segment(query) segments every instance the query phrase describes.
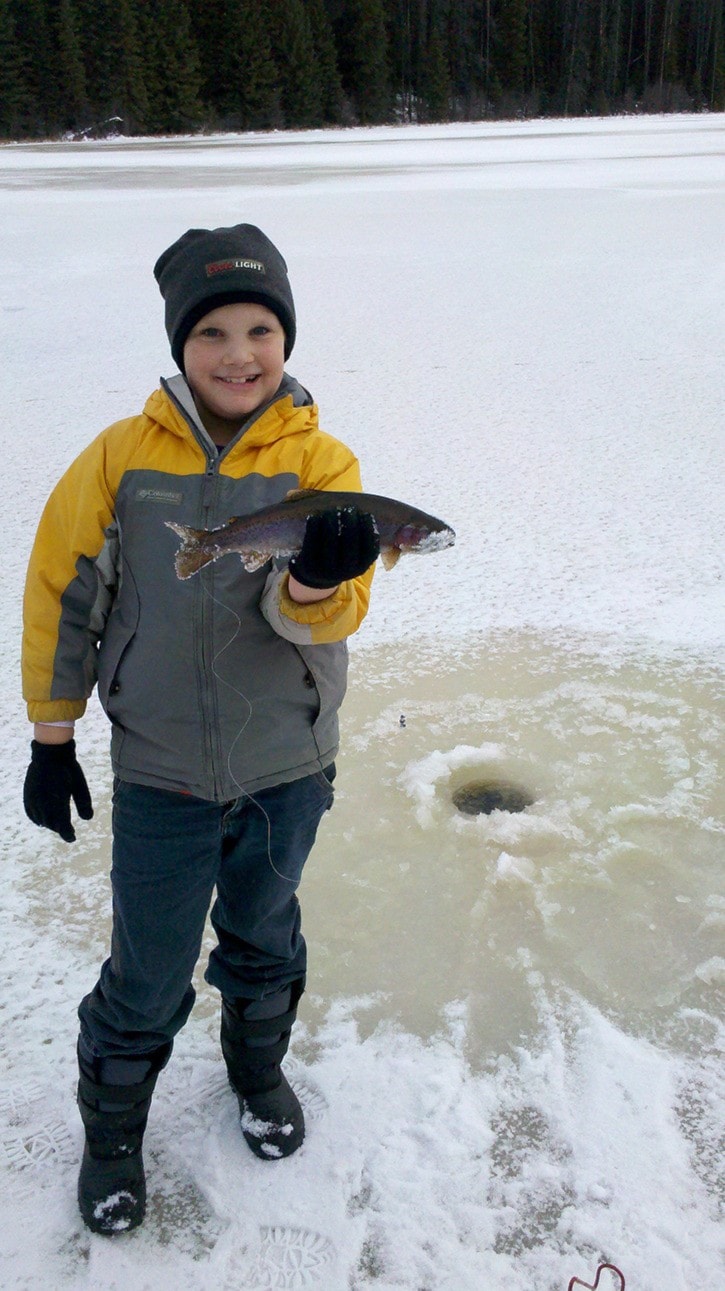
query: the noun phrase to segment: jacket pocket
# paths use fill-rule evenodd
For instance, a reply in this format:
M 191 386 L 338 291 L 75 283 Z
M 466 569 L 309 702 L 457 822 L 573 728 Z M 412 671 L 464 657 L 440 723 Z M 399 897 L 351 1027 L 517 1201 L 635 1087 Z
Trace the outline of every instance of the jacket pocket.
M 113 699 L 120 692 L 120 677 L 122 666 L 136 635 L 135 625 L 123 631 L 120 625 L 111 625 L 99 650 L 97 690 L 100 702 L 107 715 L 113 720 Z
M 347 683 L 348 653 L 346 641 L 336 643 L 296 647 L 316 688 L 319 701 L 319 708 L 313 723 L 313 732 L 323 748 L 325 745 L 325 733 L 336 721 L 337 713 L 345 695 Z

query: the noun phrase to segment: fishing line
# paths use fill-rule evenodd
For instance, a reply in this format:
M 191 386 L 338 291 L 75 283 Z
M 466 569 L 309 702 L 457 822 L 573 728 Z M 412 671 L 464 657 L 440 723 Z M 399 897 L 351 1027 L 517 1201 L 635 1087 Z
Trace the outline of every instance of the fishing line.
M 216 665 L 222 654 L 232 646 L 237 639 L 242 629 L 241 618 L 234 609 L 223 602 L 209 589 L 205 572 L 201 570 L 201 580 L 204 593 L 211 601 L 229 613 L 236 622 L 236 626 L 232 635 L 216 652 L 211 661 L 211 670 L 217 681 L 231 689 L 247 706 L 249 711 L 246 719 L 232 741 L 227 756 L 227 772 L 240 797 L 246 798 L 263 814 L 267 828 L 267 860 L 274 873 L 285 882 L 297 887 L 297 881 L 281 873 L 274 864 L 271 848 L 271 820 L 263 805 L 241 786 L 235 776 L 232 767 L 232 757 L 236 747 L 252 717 L 253 705 L 246 695 L 231 682 L 221 675 Z

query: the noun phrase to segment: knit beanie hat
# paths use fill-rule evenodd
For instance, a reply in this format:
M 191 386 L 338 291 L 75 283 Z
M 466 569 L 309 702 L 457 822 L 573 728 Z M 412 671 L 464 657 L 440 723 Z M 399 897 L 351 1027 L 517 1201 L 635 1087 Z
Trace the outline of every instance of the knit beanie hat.
M 285 261 L 279 251 L 260 229 L 249 223 L 226 228 L 189 230 L 161 255 L 154 266 L 154 274 L 165 302 L 165 323 L 173 357 L 182 373 L 184 344 L 195 323 L 207 313 L 222 305 L 239 302 L 252 302 L 264 305 L 278 317 L 285 333 L 285 359 L 289 357 L 296 337 L 295 309 Z

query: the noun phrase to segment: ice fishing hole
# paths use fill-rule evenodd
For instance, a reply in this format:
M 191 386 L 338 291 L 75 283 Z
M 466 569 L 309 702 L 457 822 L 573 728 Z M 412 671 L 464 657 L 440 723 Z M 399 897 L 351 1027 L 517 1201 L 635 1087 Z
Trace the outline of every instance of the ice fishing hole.
M 485 779 L 470 782 L 456 789 L 452 796 L 453 805 L 463 814 L 470 815 L 489 814 L 496 810 L 514 813 L 520 812 L 534 803 L 535 799 L 532 794 L 521 786 L 503 779 Z

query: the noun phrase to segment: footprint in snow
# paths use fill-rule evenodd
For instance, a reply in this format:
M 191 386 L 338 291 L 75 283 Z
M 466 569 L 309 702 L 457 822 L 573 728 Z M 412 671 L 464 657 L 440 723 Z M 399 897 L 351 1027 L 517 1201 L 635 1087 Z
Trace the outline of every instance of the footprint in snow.
M 306 1118 L 310 1123 L 318 1123 L 323 1120 L 329 1109 L 327 1100 L 318 1087 L 309 1081 L 296 1064 L 292 1063 L 286 1068 L 290 1084 L 300 1101 Z M 206 1080 L 195 1090 L 195 1099 L 199 1110 L 205 1112 L 209 1103 L 225 1096 L 233 1096 L 225 1071 Z
M 28 1130 L 21 1134 L 3 1135 L 2 1146 L 5 1155 L 11 1166 L 21 1169 L 32 1168 L 42 1168 L 50 1164 L 73 1161 L 78 1154 L 73 1138 L 64 1124 L 59 1123 Z
M 0 1092 L 0 1113 L 11 1123 L 15 1122 L 26 1114 L 34 1102 L 38 1101 L 44 1092 L 43 1087 L 38 1082 L 27 1082 L 21 1086 L 11 1087 Z
M 302 1291 L 306 1288 L 323 1288 L 336 1254 L 333 1244 L 327 1237 L 314 1231 L 282 1226 L 271 1226 L 261 1228 L 261 1244 L 258 1253 L 250 1258 L 246 1251 L 235 1251 L 227 1267 L 223 1291 L 240 1291 L 244 1288 L 256 1291 Z
M 313 1123 L 318 1123 L 324 1119 L 329 1109 L 328 1101 L 317 1086 L 311 1084 L 304 1078 L 298 1076 L 293 1070 L 290 1074 L 290 1083 L 300 1102 L 307 1120 Z

